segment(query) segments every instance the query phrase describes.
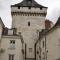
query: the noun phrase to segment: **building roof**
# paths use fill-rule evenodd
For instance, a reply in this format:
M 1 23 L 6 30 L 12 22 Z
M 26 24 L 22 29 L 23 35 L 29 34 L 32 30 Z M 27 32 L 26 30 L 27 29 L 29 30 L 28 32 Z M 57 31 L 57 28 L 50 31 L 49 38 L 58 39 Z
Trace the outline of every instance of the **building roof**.
M 41 38 L 46 35 L 51 31 L 52 32 L 53 31 L 58 27 L 60 27 L 60 17 L 59 17 L 56 23 L 52 28 L 48 30 L 44 29 L 40 32 L 40 34 L 39 38 Z
M 3 28 L 5 26 L 0 16 L 0 23 L 2 26 Z
M 47 29 L 42 29 L 40 33 L 39 31 L 39 38 L 43 35 L 49 30 Z
M 17 6 L 24 7 L 39 7 L 48 8 L 39 4 L 34 0 L 23 0 L 23 1 L 17 4 L 13 5 L 10 6 L 13 7 L 19 7 Z
M 3 29 L 2 35 L 5 36 L 20 36 L 16 34 L 15 28 L 9 29 L 6 27 L 4 28 Z M 13 30 L 13 34 L 11 35 L 8 34 L 8 30 Z
M 60 17 L 59 17 L 55 25 L 54 24 L 54 28 L 56 26 L 60 26 Z

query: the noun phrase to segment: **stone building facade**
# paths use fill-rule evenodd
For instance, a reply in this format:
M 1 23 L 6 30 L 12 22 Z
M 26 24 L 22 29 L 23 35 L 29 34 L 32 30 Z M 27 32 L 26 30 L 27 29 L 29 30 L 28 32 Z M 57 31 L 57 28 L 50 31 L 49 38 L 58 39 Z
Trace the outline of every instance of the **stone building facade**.
M 40 31 L 42 31 L 40 30 L 45 28 L 45 19 L 47 12 L 47 7 L 45 7 L 41 5 L 40 5 L 34 0 L 23 0 L 22 2 L 14 5 L 11 5 L 12 21 L 12 28 L 17 28 L 17 33 L 19 34 L 20 32 L 23 37 L 24 43 L 25 45 L 26 43 L 25 53 L 26 51 L 25 55 L 26 53 L 25 58 L 27 60 L 35 60 L 35 44 L 36 40 L 35 42 L 37 36 L 37 32 Z
M 43 6 L 39 4 L 34 0 L 23 0 L 23 1 L 17 4 L 13 5 L 11 5 L 11 11 L 12 21 L 12 25 L 11 29 L 10 29 L 6 27 L 5 26 L 0 17 L 0 60 L 39 60 L 43 58 L 43 54 L 42 57 L 38 54 L 44 53 L 43 52 L 43 50 L 41 53 L 40 49 L 38 52 L 37 50 L 41 48 L 40 45 L 41 47 L 40 43 L 41 43 L 39 39 L 38 41 L 39 37 L 41 31 L 41 29 L 43 33 L 44 29 L 46 29 L 45 32 L 48 30 L 50 30 L 53 25 L 53 23 L 51 21 L 47 20 L 45 20 L 45 19 L 47 12 L 47 7 Z M 44 50 L 45 53 L 47 51 Z
M 0 17 L 0 60 L 21 60 L 19 59 L 23 60 L 23 58 L 22 49 L 23 49 L 21 36 L 17 35 L 15 30 L 17 30 L 15 28 L 11 29 L 5 28 L 5 27 Z

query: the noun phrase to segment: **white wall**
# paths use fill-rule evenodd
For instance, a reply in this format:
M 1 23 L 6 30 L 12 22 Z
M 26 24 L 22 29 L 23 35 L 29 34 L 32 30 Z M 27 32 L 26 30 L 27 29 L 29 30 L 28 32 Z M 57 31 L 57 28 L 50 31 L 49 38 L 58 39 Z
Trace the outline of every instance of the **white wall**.
M 2 30 L 3 28 L 1 24 L 0 25 L 0 42 L 1 40 L 2 34 Z
M 49 32 L 49 33 L 46 34 L 45 36 L 42 37 L 41 39 L 41 60 L 46 60 L 47 59 L 47 60 L 55 60 L 58 59 L 60 57 L 60 50 L 59 49 L 60 49 L 60 47 L 59 47 L 59 36 L 60 36 L 60 32 L 59 31 L 60 31 L 60 28 L 58 29 L 58 28 L 55 28 L 55 30 L 54 29 Z M 45 58 L 43 59 L 44 55 L 43 53 L 45 52 Z M 44 47 L 43 47 L 43 41 L 44 41 Z M 39 44 L 39 40 L 37 44 Z M 46 43 L 46 46 L 45 46 L 45 43 Z M 45 41 L 47 41 L 45 42 Z M 45 49 L 46 48 L 46 50 Z M 37 45 L 38 46 L 38 45 Z M 39 60 L 39 59 L 38 59 Z
M 5 49 L 4 53 L 2 53 L 1 58 L 1 60 L 9 60 L 9 54 L 13 54 L 14 56 L 14 60 L 23 60 L 22 51 L 21 53 L 22 48 L 22 44 L 20 38 L 15 36 L 16 37 L 12 36 L 11 37 L 9 36 L 2 36 L 1 47 L 3 49 Z M 10 46 L 10 40 L 15 40 L 15 48 L 11 49 Z

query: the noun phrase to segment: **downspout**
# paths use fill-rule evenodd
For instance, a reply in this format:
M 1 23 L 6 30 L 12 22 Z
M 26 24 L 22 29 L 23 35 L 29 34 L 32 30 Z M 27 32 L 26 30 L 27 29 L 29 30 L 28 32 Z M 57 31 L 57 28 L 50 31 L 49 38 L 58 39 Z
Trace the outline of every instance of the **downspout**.
M 0 41 L 0 51 L 1 49 L 1 39 Z M 1 52 L 0 54 L 0 60 L 1 58 Z
M 0 44 L 0 49 L 1 51 L 1 47 L 2 35 L 3 27 L 1 33 Z M 1 58 L 1 52 L 0 54 L 0 60 Z
M 39 43 L 40 43 L 39 50 L 40 48 L 40 60 L 41 60 L 41 39 Z
M 25 44 L 25 60 L 26 60 L 26 42 Z
M 46 35 L 45 38 L 45 56 L 46 60 L 47 60 L 47 51 L 46 40 Z
M 36 42 L 35 44 L 35 60 L 36 60 Z

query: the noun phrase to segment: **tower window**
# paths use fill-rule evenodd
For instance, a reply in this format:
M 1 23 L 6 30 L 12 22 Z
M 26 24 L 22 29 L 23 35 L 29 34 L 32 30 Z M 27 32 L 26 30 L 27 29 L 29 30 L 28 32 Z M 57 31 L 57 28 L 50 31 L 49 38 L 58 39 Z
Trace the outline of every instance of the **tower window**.
M 20 9 L 20 6 L 18 6 L 18 9 Z
M 31 9 L 31 7 L 29 7 L 27 8 Z
M 30 22 L 28 22 L 28 26 L 30 26 Z
M 42 10 L 42 7 L 40 7 L 40 10 Z

